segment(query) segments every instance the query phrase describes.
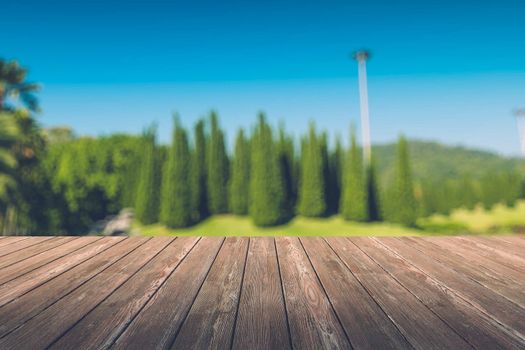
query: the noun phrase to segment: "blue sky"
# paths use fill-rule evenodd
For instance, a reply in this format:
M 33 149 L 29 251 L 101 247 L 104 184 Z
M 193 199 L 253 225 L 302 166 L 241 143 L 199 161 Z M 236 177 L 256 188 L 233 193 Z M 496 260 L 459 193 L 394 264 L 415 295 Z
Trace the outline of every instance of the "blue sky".
M 311 119 L 334 135 L 339 132 L 346 138 L 350 122 L 359 123 L 357 67 L 348 57 L 351 50 L 369 47 L 374 55 L 368 66 L 372 140 L 377 143 L 394 140 L 400 132 L 412 137 L 485 148 L 511 155 L 519 154 L 516 125 L 510 110 L 525 104 L 525 2 L 517 0 L 483 1 L 460 0 L 426 1 L 262 1 L 125 1 L 30 1 L 18 0 L 1 4 L 0 23 L 5 28 L 0 47 L 0 57 L 17 59 L 30 69 L 30 79 L 41 82 L 44 87 L 40 95 L 43 112 L 39 118 L 44 125 L 70 124 L 81 134 L 105 134 L 116 131 L 139 132 L 152 121 L 159 122 L 159 135 L 162 141 L 169 140 L 172 112 L 178 111 L 187 127 L 212 108 L 217 109 L 230 140 L 239 126 L 250 127 L 258 110 L 264 110 L 273 123 L 283 119 L 288 129 L 297 134 L 303 132 Z

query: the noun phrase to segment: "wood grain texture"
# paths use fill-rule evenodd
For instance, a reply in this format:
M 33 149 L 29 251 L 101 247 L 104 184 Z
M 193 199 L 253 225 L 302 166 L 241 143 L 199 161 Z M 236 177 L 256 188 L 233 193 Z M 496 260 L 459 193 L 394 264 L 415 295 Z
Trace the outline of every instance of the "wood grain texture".
M 363 239 L 356 242 L 359 248 L 376 262 L 394 278 L 421 301 L 426 306 L 443 320 L 474 347 L 480 349 L 519 349 L 525 345 L 521 340 L 510 334 L 499 324 L 454 294 L 449 292 L 435 280 L 426 275 L 415 267 L 399 257 L 375 240 L 371 239 Z
M 134 274 L 165 247 L 174 238 L 164 238 L 160 239 L 149 240 L 105 270 L 101 272 L 94 278 L 85 283 L 20 326 L 0 340 L 0 348 L 14 348 L 23 341 L 28 348 L 45 348 L 51 344 L 97 305 Z
M 17 241 L 14 243 L 4 246 L 0 248 L 0 257 L 4 257 L 10 254 L 13 254 L 19 251 L 52 239 L 57 237 L 31 237 L 31 239 L 25 239 Z
M 457 237 L 455 238 L 467 243 L 471 249 L 475 249 L 476 253 L 486 256 L 489 254 L 494 258 L 501 264 L 522 272 L 525 272 L 525 257 L 521 257 L 513 254 L 510 254 L 503 250 L 493 247 L 490 243 L 486 242 L 482 242 L 478 240 L 472 239 L 472 237 Z
M 100 239 L 100 237 L 82 237 L 67 242 L 56 247 L 42 252 L 34 256 L 12 264 L 10 266 L 4 267 L 0 270 L 0 285 L 10 281 L 34 270 L 52 261 L 70 253 L 82 247 L 90 244 Z M 51 243 L 54 241 L 45 241 Z
M 520 246 L 525 249 L 525 237 L 524 233 L 519 235 L 513 235 L 493 236 L 494 240 L 498 240 L 503 241 Z
M 300 239 L 310 259 L 347 334 L 353 347 L 357 349 L 389 349 L 410 348 L 409 344 L 393 323 L 363 287 L 351 272 L 337 256 L 323 238 L 309 238 Z M 356 319 L 361 320 L 356 323 Z
M 11 237 L 2 236 L 3 239 L 0 242 L 0 253 L 3 247 L 11 244 L 25 239 L 29 238 L 31 237 L 21 236 L 9 236 Z
M 420 239 L 422 240 L 420 241 L 429 242 L 443 249 L 447 249 L 452 252 L 455 256 L 459 256 L 465 258 L 468 254 L 473 256 L 468 260 L 476 261 L 477 264 L 500 275 L 504 275 L 507 277 L 515 278 L 516 283 L 524 285 L 525 269 L 521 264 L 512 264 L 513 260 L 506 259 L 494 250 L 486 249 L 482 249 L 477 245 L 471 243 L 457 237 L 454 237 L 449 240 L 435 237 L 428 237 Z M 508 266 L 506 260 L 510 260 Z
M 525 269 L 525 259 L 521 253 L 525 239 L 505 236 L 489 237 L 400 238 L 388 237 L 278 237 L 228 237 L 157 237 L 153 238 L 95 237 L 62 238 L 0 237 L 0 252 L 10 251 L 1 257 L 0 282 L 0 349 L 170 349 L 291 349 L 385 349 L 389 348 L 410 349 L 525 349 L 525 309 L 522 305 L 520 273 Z
M 5 335 L 60 299 L 76 289 L 84 283 L 125 256 L 138 247 L 146 242 L 147 239 L 142 238 L 138 239 L 128 239 L 112 248 L 97 255 L 92 259 L 87 258 L 86 255 L 101 251 L 98 249 L 93 249 L 94 247 L 80 255 L 86 261 L 35 288 L 28 292 L 18 297 L 0 308 L 0 338 Z M 48 276 L 45 274 L 41 274 L 33 279 L 25 279 L 23 285 L 26 289 L 27 285 L 32 286 L 35 282 L 38 283 L 47 280 Z M 57 265 L 57 269 L 62 268 Z M 96 294 L 96 289 L 92 291 Z M 107 240 L 110 242 L 116 240 Z
M 514 302 L 522 307 L 525 307 L 525 274 L 487 259 L 473 252 L 473 250 L 462 246 L 462 241 L 455 239 L 450 241 L 441 239 L 439 240 L 417 239 L 409 238 L 407 242 L 426 254 L 450 267 L 454 270 L 471 278 L 479 283 Z M 464 264 L 465 260 L 469 261 L 469 264 Z
M 352 240 L 340 237 L 329 240 L 331 246 L 341 259 L 357 278 L 383 310 L 397 326 L 414 348 L 421 349 L 445 348 L 450 349 L 471 349 L 470 345 L 462 338 L 455 333 L 451 328 L 394 279 L 376 263 L 360 250 L 356 245 L 362 240 L 368 240 L 368 237 L 352 237 Z
M 468 238 L 470 239 L 481 242 L 489 245 L 494 248 L 505 252 L 509 254 L 513 254 L 521 258 L 525 258 L 525 247 L 520 243 L 523 239 L 517 239 L 506 237 L 489 237 L 477 236 Z
M 185 237 L 176 239 L 146 265 L 113 293 L 50 347 L 52 349 L 77 349 L 79 343 L 85 344 L 82 349 L 105 349 L 109 348 L 156 291 L 192 249 L 199 238 L 195 237 Z
M 424 253 L 410 245 L 406 239 L 390 237 L 384 237 L 379 241 L 429 276 L 436 280 L 452 292 L 459 296 L 504 326 L 511 332 L 521 339 L 525 339 L 525 324 L 523 321 L 525 318 L 525 311 L 519 306 L 464 275 L 430 257 L 430 251 Z
M 8 303 L 58 276 L 62 278 L 54 282 L 58 282 L 62 279 L 66 279 L 72 274 L 66 272 L 75 266 L 89 259 L 104 250 L 122 241 L 122 238 L 117 238 L 113 239 L 106 239 L 89 244 L 78 250 L 63 256 L 26 274 L 13 279 L 6 283 L 0 286 L 0 308 Z M 94 268 L 83 274 L 75 274 L 80 278 L 84 278 L 90 274 L 98 271 Z M 72 282 L 68 281 L 68 285 L 74 285 Z M 65 288 L 63 286 L 58 288 Z M 0 321 L 0 328 L 2 324 Z
M 2 269 L 18 262 L 20 262 L 31 257 L 47 251 L 75 239 L 74 237 L 57 237 L 29 247 L 19 251 L 14 254 L 10 254 L 1 258 L 0 259 L 0 269 Z
M 280 270 L 282 275 L 284 292 L 287 308 L 293 348 L 301 349 L 349 349 L 351 346 L 343 329 L 333 310 L 327 297 L 298 239 L 289 237 L 277 237 L 276 242 Z
M 231 342 L 236 317 L 240 291 L 249 239 L 240 237 L 227 237 L 210 271 L 181 328 L 171 349 L 221 349 Z
M 273 237 L 253 237 L 250 241 L 238 310 L 236 325 L 233 341 L 233 349 L 290 349 L 291 341 L 288 329 L 286 312 L 275 246 Z
M 116 349 L 166 349 L 170 347 L 204 280 L 224 240 L 223 238 L 211 237 L 204 237 L 197 244 L 190 255 L 181 264 L 158 291 L 152 297 L 143 309 L 114 344 Z

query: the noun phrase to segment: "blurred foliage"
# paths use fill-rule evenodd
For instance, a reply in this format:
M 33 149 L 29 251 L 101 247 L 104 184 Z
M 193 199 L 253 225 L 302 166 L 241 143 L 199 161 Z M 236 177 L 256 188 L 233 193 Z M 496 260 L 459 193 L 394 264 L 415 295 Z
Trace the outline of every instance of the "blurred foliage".
M 324 167 L 323 146 L 322 136 L 318 135 L 314 124 L 311 122 L 308 135 L 301 140 L 301 174 L 299 182 L 298 205 L 298 213 L 303 216 L 310 217 L 323 217 L 326 213 L 326 189 Z
M 58 206 L 51 208 L 50 219 L 50 229 L 75 233 L 85 229 L 95 220 L 103 218 L 107 215 L 116 213 L 125 204 L 135 202 L 129 197 L 135 197 L 130 191 L 129 183 L 135 187 L 137 180 L 132 180 L 136 175 L 138 162 L 143 148 L 143 140 L 138 137 L 123 135 L 114 135 L 97 139 L 85 137 L 62 143 L 50 144 L 48 152 L 43 161 L 43 166 L 46 174 L 50 181 L 51 188 L 55 197 L 54 203 Z
M 9 114 L 5 112 L 0 112 L 0 203 L 1 207 L 5 209 L 11 193 L 15 184 L 13 176 L 15 175 L 15 170 L 17 167 L 17 160 L 15 155 L 13 154 L 12 149 L 20 135 L 20 131 L 16 122 L 12 114 Z
M 190 173 L 190 153 L 186 131 L 181 126 L 177 116 L 174 121 L 175 125 L 173 132 L 172 144 L 169 150 L 167 159 L 164 166 L 161 191 L 160 196 L 161 200 L 160 211 L 160 221 L 168 227 L 172 228 L 189 226 L 192 222 L 192 205 Z
M 249 189 L 250 167 L 250 152 L 249 143 L 245 136 L 243 129 L 240 129 L 236 138 L 234 158 L 233 158 L 231 170 L 230 191 L 230 208 L 231 212 L 237 215 L 248 215 L 249 199 Z
M 347 153 L 345 162 L 344 177 L 341 205 L 341 213 L 346 220 L 361 221 L 366 221 L 368 218 L 367 203 L 367 194 L 364 180 L 363 162 L 361 150 L 358 148 L 356 136 L 355 132 L 355 128 L 352 128 L 350 138 L 350 149 Z
M 28 111 L 4 114 L 0 119 L 0 142 L 1 176 L 6 178 L 2 199 L 2 227 L 4 233 L 31 234 L 61 233 L 82 234 L 95 222 L 128 207 L 134 208 L 140 221 L 151 225 L 159 220 L 159 198 L 178 199 L 168 215 L 174 222 L 162 221 L 173 227 L 193 225 L 206 218 L 210 209 L 207 201 L 213 177 L 206 176 L 206 172 L 226 167 L 210 167 L 210 134 L 205 132 L 212 121 L 199 121 L 194 137 L 189 140 L 182 126 L 176 126 L 175 143 L 169 147 L 155 143 L 155 130 L 150 128 L 141 136 L 117 134 L 103 137 L 77 137 L 67 128 L 57 132 L 41 129 Z M 303 156 L 293 153 L 294 140 L 281 129 L 278 137 L 273 137 L 271 127 L 262 115 L 251 135 L 242 134 L 242 139 L 232 157 L 232 168 L 225 181 L 231 207 L 226 210 L 245 215 L 245 204 L 252 220 L 259 226 L 280 225 L 296 212 L 303 191 L 316 192 L 315 217 L 325 214 L 333 204 L 328 194 L 337 188 L 344 198 L 346 189 L 348 196 L 375 197 L 374 205 L 359 200 L 350 207 L 367 212 L 360 220 L 377 221 L 382 207 L 385 220 L 411 226 L 415 224 L 426 231 L 441 233 L 463 232 L 465 228 L 461 221 L 437 222 L 433 219 L 436 214 L 446 215 L 457 212 L 457 208 L 492 208 L 500 202 L 512 207 L 523 194 L 523 174 L 512 169 L 516 160 L 497 157 L 497 162 L 508 165 L 495 172 L 479 169 L 475 175 L 455 169 L 449 172 L 461 175 L 442 177 L 431 173 L 419 178 L 411 171 L 414 147 L 412 143 L 401 140 L 397 152 L 397 165 L 376 172 L 383 182 L 375 181 L 375 168 L 380 169 L 380 154 L 375 156 L 372 166 L 367 169 L 352 163 L 361 159 L 360 150 L 354 142 L 351 152 L 340 147 L 329 149 L 327 135 L 311 130 L 308 139 L 303 139 Z M 433 158 L 429 156 L 425 160 L 419 159 L 420 168 L 432 168 Z M 509 223 L 493 224 L 492 230 L 509 229 Z M 410 218 L 402 221 L 396 216 L 409 209 Z M 195 181 L 194 176 L 200 174 L 202 182 Z M 391 144 L 392 153 L 396 153 L 396 146 Z M 364 177 L 359 182 L 356 171 Z M 223 135 L 216 123 L 218 135 Z M 464 168 L 466 160 L 457 166 Z M 222 151 L 217 153 L 225 161 Z M 488 156 L 489 162 L 496 158 Z M 305 159 L 314 156 L 314 161 Z
M 38 84 L 26 82 L 27 70 L 20 66 L 18 62 L 14 60 L 8 61 L 4 59 L 0 58 L 0 111 L 7 111 L 14 112 L 22 107 L 27 109 L 32 112 L 37 111 L 39 107 L 37 98 L 35 94 L 40 88 Z
M 256 226 L 273 226 L 280 223 L 286 219 L 285 214 L 285 199 L 284 184 L 275 142 L 272 132 L 272 128 L 268 124 L 264 115 L 259 113 L 257 126 L 255 128 L 252 136 L 251 145 L 250 191 L 249 194 L 250 201 L 249 212 Z
M 411 167 L 413 178 L 415 182 L 431 179 L 437 181 L 444 181 L 448 179 L 457 179 L 465 176 L 469 176 L 474 179 L 480 179 L 489 174 L 495 174 L 503 172 L 510 172 L 525 175 L 525 161 L 521 158 L 504 157 L 493 152 L 477 150 L 458 146 L 450 146 L 435 142 L 416 140 L 409 140 L 408 147 L 410 154 Z M 396 149 L 393 144 L 375 145 L 372 151 L 377 163 L 377 171 L 381 186 L 388 185 L 394 177 L 396 153 Z
M 207 161 L 207 173 L 208 209 L 211 214 L 228 213 L 228 192 L 229 170 L 229 161 L 225 146 L 224 133 L 220 128 L 218 122 L 218 116 L 213 110 L 210 114 L 210 132 L 206 159 Z
M 408 141 L 401 136 L 397 144 L 373 146 L 373 162 L 365 167 L 354 134 L 348 151 L 344 149 L 338 139 L 332 148 L 326 132 L 318 132 L 312 122 L 309 132 L 297 142 L 280 124 L 277 134 L 261 113 L 251 133 L 240 132 L 231 158 L 227 151 L 225 136 L 215 112 L 197 122 L 191 138 L 177 119 L 171 145 L 159 145 L 156 141 L 156 129 L 153 125 L 140 136 L 119 134 L 97 137 L 79 137 L 67 126 L 42 129 L 34 117 L 39 108 L 37 97 L 38 85 L 26 81 L 27 71 L 16 62 L 0 59 L 0 230 L 4 234 L 84 234 L 94 222 L 127 208 L 133 208 L 139 221 L 147 226 L 161 221 L 169 227 L 185 227 L 215 220 L 209 214 L 233 213 L 250 216 L 249 220 L 259 227 L 280 225 L 291 220 L 295 229 L 300 227 L 307 233 L 318 226 L 306 216 L 324 222 L 337 223 L 337 229 L 357 228 L 357 221 L 388 221 L 437 233 L 482 232 L 506 230 L 525 226 L 520 199 L 525 197 L 525 163 L 523 159 L 503 157 L 493 153 L 446 146 L 434 142 Z M 331 221 L 323 217 L 338 215 L 349 221 L 342 223 L 340 217 Z

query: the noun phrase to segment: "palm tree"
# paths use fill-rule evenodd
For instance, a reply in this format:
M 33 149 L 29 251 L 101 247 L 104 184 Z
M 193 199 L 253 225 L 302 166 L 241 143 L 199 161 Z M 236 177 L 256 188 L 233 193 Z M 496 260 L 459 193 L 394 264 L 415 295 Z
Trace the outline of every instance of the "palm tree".
M 20 197 L 19 189 L 24 186 L 22 179 L 23 170 L 35 162 L 35 152 L 43 146 L 39 141 L 41 137 L 36 123 L 31 114 L 38 111 L 38 101 L 34 93 L 39 90 L 39 86 L 34 83 L 26 82 L 27 69 L 23 68 L 14 60 L 8 61 L 0 58 L 0 224 L 2 231 L 12 233 L 16 231 L 10 223 L 16 225 L 16 198 Z
M 25 107 L 31 111 L 34 112 L 38 110 L 38 101 L 34 93 L 39 90 L 39 85 L 34 83 L 26 82 L 27 70 L 20 66 L 18 62 L 14 60 L 8 61 L 0 58 L 0 111 L 12 111 L 16 109 L 16 103 L 19 102 Z M 15 105 L 12 104 L 14 101 Z
M 10 114 L 0 112 L 0 207 L 7 201 L 10 193 L 10 190 L 14 188 L 15 184 L 13 177 L 17 162 L 16 158 L 12 152 L 12 148 L 16 142 L 18 137 L 18 127 L 15 121 Z

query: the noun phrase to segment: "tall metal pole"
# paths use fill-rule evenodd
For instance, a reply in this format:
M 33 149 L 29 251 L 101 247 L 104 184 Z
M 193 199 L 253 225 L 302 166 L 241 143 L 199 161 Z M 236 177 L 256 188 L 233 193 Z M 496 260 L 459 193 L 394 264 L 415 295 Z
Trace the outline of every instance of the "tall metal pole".
M 525 157 L 525 108 L 521 108 L 523 109 L 518 109 L 514 111 L 514 114 L 517 120 L 518 131 L 520 139 L 521 152 Z
M 357 60 L 358 64 L 359 89 L 360 99 L 361 128 L 362 134 L 363 152 L 363 156 L 365 164 L 366 165 L 370 164 L 371 160 L 371 150 L 370 133 L 369 118 L 368 95 L 367 81 L 366 62 L 370 55 L 369 51 L 362 50 L 354 53 L 353 57 Z

